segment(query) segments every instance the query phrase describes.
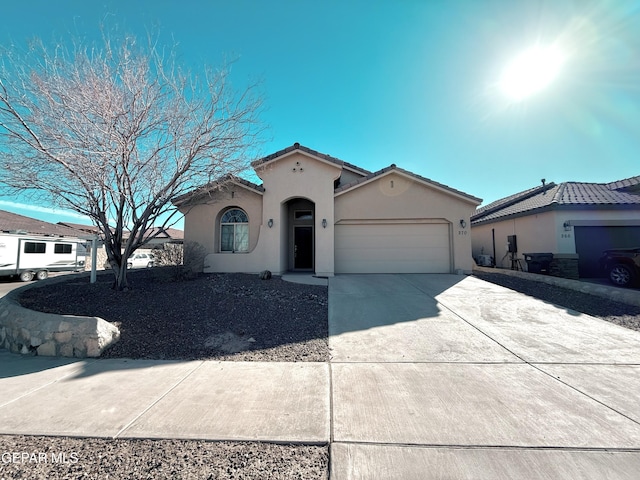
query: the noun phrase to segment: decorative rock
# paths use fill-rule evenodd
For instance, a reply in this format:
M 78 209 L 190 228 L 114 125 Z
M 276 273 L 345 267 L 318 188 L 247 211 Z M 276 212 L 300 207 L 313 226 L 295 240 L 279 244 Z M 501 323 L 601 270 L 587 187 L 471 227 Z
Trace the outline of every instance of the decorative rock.
M 59 355 L 63 357 L 74 357 L 74 350 L 73 345 L 69 344 L 63 344 L 62 346 L 61 344 L 59 351 Z
M 43 356 L 55 356 L 56 354 L 56 345 L 54 342 L 50 341 L 41 345 L 37 348 L 37 354 Z
M 119 340 L 120 330 L 112 324 L 96 317 L 84 317 L 64 316 L 38 312 L 26 309 L 18 304 L 13 292 L 0 299 L 0 348 L 5 348 L 14 353 L 48 356 L 83 357 L 87 356 L 98 357 L 108 347 Z
M 59 343 L 63 344 L 68 342 L 72 339 L 73 333 L 74 332 L 69 331 L 66 331 L 62 332 L 57 332 L 53 334 L 53 337 L 57 343 Z
M 269 270 L 265 270 L 260 273 L 259 278 L 262 280 L 268 280 L 272 278 L 272 274 Z

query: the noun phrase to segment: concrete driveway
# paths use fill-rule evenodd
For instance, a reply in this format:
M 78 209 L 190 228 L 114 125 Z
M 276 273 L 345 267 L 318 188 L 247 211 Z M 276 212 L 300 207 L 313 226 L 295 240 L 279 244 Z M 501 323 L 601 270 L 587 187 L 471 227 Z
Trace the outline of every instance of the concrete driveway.
M 636 479 L 640 470 L 640 334 L 577 312 L 558 307 L 475 278 L 449 275 L 355 275 L 334 277 L 329 283 L 329 306 L 332 404 L 331 425 L 332 480 L 381 478 L 424 479 Z

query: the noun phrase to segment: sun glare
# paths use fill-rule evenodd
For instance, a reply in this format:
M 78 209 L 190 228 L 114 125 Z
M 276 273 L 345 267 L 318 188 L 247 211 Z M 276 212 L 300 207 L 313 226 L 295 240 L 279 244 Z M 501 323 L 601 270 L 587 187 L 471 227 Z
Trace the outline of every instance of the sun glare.
M 521 101 L 543 89 L 553 81 L 559 73 L 565 58 L 558 49 L 553 47 L 547 48 L 535 47 L 524 52 L 515 59 L 503 72 L 500 82 L 501 89 L 512 101 Z

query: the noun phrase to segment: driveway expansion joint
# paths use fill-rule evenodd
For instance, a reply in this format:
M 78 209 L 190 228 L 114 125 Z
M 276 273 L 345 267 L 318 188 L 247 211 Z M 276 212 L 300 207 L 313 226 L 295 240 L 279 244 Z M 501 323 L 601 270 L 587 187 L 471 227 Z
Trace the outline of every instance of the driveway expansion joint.
M 640 454 L 640 448 L 606 447 L 582 447 L 560 446 L 534 446 L 512 445 L 505 444 L 501 445 L 458 444 L 437 444 L 403 443 L 373 442 L 361 441 L 336 441 L 331 444 L 353 445 L 388 447 L 412 448 L 435 449 L 472 450 L 501 450 L 524 451 L 554 451 L 577 452 L 595 452 L 628 453 L 636 453 Z

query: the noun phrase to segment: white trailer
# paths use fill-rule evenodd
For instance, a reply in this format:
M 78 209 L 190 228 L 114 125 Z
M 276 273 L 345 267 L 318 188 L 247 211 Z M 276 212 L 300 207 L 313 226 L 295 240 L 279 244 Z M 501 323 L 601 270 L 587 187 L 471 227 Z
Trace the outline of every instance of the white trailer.
M 0 276 L 7 276 L 18 275 L 22 281 L 31 281 L 34 277 L 40 280 L 47 278 L 49 272 L 72 271 L 84 270 L 86 251 L 84 245 L 86 241 L 77 238 L 67 237 L 45 237 L 32 235 L 0 233 Z

